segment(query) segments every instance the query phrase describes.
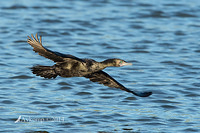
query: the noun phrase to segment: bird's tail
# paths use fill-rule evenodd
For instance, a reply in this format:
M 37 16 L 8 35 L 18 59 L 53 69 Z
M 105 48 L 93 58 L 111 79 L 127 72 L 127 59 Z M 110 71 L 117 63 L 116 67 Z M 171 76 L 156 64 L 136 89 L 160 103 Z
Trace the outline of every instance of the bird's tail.
M 50 79 L 51 78 L 56 78 L 57 76 L 56 72 L 55 71 L 55 67 L 53 66 L 43 66 L 37 65 L 39 66 L 35 66 L 31 68 L 33 74 L 37 74 L 35 75 Z

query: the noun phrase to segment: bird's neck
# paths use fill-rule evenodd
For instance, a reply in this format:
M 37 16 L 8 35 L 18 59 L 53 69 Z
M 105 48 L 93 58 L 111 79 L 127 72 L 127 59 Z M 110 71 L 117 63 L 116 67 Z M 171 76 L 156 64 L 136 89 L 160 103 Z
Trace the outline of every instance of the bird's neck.
M 114 66 L 114 65 L 111 59 L 109 59 L 104 61 L 103 61 L 99 63 L 100 67 L 104 69 L 104 68 Z
M 95 72 L 105 69 L 107 67 L 114 66 L 112 62 L 113 61 L 109 59 L 101 62 L 96 62 L 92 65 L 89 67 L 89 71 L 94 72 Z

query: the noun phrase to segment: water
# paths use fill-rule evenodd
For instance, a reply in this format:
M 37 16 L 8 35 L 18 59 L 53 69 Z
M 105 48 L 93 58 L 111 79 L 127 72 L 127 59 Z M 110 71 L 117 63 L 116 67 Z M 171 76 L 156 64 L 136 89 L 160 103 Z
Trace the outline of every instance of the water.
M 200 1 L 194 0 L 181 0 L 177 1 L 171 0 L 167 1 L 163 0 L 133 0 L 99 0 L 101 1 L 89 0 L 85 1 L 81 0 L 72 1 L 62 0 L 40 1 L 12 0 L 14 1 L 1 1 L 0 8 L 0 72 L 0 81 L 1 85 L 0 90 L 0 126 L 1 132 L 24 132 L 28 133 L 36 131 L 57 132 L 81 132 L 85 133 L 96 132 L 137 132 L 141 133 L 200 132 L 200 99 L 199 84 L 200 64 L 199 60 L 200 54 L 200 13 Z M 146 98 L 141 98 L 120 90 L 93 83 L 84 78 L 63 78 L 59 77 L 49 80 L 38 77 L 32 74 L 29 68 L 36 64 L 47 65 L 53 65 L 53 62 L 40 56 L 32 51 L 32 48 L 26 43 L 27 35 L 38 33 L 43 36 L 43 44 L 50 49 L 83 58 L 91 58 L 100 61 L 110 58 L 120 58 L 132 63 L 135 65 L 118 68 L 108 68 L 104 70 L 128 88 L 137 91 L 153 91 L 153 95 Z

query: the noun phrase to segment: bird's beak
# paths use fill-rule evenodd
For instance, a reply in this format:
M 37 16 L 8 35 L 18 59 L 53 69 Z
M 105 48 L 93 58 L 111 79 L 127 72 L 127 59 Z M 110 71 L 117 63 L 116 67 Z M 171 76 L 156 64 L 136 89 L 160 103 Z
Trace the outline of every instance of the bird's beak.
M 125 66 L 132 65 L 132 63 L 129 63 L 125 62 L 120 65 L 121 66 Z

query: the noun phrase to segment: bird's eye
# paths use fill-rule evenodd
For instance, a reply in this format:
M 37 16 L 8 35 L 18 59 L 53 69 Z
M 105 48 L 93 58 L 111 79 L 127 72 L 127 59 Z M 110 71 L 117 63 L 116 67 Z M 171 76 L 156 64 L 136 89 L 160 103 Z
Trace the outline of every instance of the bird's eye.
M 122 62 L 124 61 L 120 61 L 120 64 L 124 63 Z

